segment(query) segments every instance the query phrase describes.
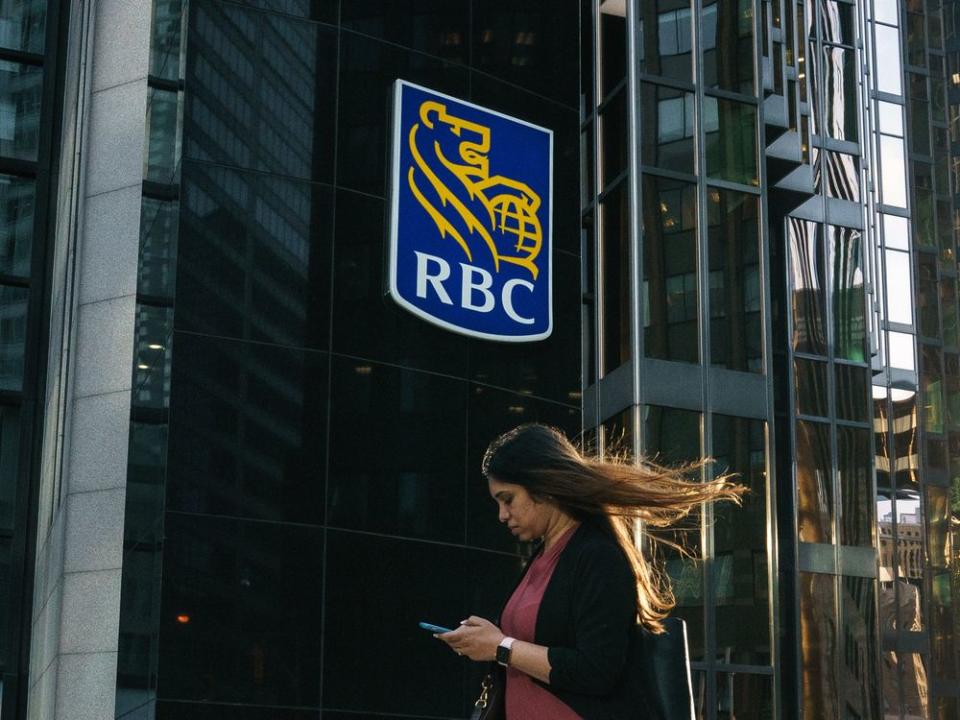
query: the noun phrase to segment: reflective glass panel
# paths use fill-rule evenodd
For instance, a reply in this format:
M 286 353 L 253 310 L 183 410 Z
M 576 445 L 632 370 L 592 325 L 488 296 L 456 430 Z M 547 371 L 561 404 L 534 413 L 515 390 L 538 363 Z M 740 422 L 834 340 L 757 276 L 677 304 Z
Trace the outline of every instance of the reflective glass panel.
M 937 270 L 935 258 L 925 253 L 918 253 L 917 294 L 918 316 L 920 334 L 928 337 L 935 338 L 939 336 L 939 293 L 937 283 Z
M 950 201 L 939 197 L 935 202 L 937 229 L 936 239 L 941 267 L 948 271 L 952 271 L 956 268 L 952 218 L 952 209 Z M 937 191 L 943 193 L 942 189 Z
M 31 250 L 34 225 L 35 189 L 33 180 L 0 174 L 0 273 L 28 277 L 30 273 Z
M 844 153 L 826 152 L 825 157 L 824 170 L 826 177 L 826 188 L 828 196 L 856 202 L 860 200 L 860 167 L 859 158 Z
M 914 339 L 914 335 L 890 331 L 888 334 L 889 365 L 894 368 L 909 370 L 915 370 Z
M 0 531 L 12 532 L 15 528 L 15 518 L 18 481 L 18 459 L 20 448 L 20 407 L 0 405 Z M 0 605 L 0 615 L 4 614 L 4 607 Z
M 716 475 L 725 472 L 737 473 L 738 481 L 750 489 L 740 508 L 727 503 L 715 503 L 713 527 L 714 557 L 711 570 L 716 604 L 716 628 L 718 661 L 763 666 L 770 662 L 769 612 L 766 531 L 767 527 L 764 423 L 760 421 L 715 414 L 712 419 L 712 435 L 714 464 L 711 471 Z
M 856 56 L 854 50 L 828 46 L 824 48 L 823 80 L 824 88 L 824 120 L 828 134 L 833 138 L 855 142 L 858 138 L 858 130 Z M 839 5 L 840 3 L 829 2 L 825 5 Z
M 564 12 L 556 12 L 553 7 L 536 3 L 512 3 L 505 5 L 487 0 L 430 0 L 414 2 L 397 2 L 393 0 L 368 0 L 358 3 L 339 3 L 334 0 L 323 0 L 335 17 L 338 6 L 352 5 L 358 8 L 351 13 L 344 7 L 342 16 L 363 16 L 371 6 L 387 7 L 398 20 L 388 20 L 382 35 L 399 46 L 427 51 L 465 64 L 468 52 L 474 69 L 513 85 L 522 87 L 571 107 L 576 107 L 579 100 L 579 20 L 575 4 Z M 623 43 L 625 24 L 622 16 L 603 13 L 601 18 L 619 21 L 610 30 L 611 39 Z M 468 48 L 459 32 L 472 26 L 472 46 Z M 407 54 L 406 62 L 413 60 L 416 66 L 422 61 Z M 483 105 L 490 106 L 475 95 L 473 99 Z M 260 0 L 274 5 L 277 0 Z M 394 77 L 406 77 L 395 71 Z M 614 62 L 615 52 L 609 58 Z
M 622 182 L 614 191 L 605 197 L 600 206 L 602 222 L 602 246 L 603 300 L 601 308 L 604 334 L 603 361 L 604 374 L 612 371 L 630 358 L 630 295 L 629 228 L 628 217 L 629 205 L 626 200 L 627 184 Z
M 906 172 L 904 164 L 903 145 L 902 139 L 882 135 L 880 139 L 881 181 L 882 199 L 884 204 L 900 207 L 906 207 Z
M 844 577 L 840 580 L 841 600 L 840 644 L 842 649 L 838 689 L 844 701 L 844 718 L 877 718 L 881 716 L 879 667 L 877 661 L 879 654 L 876 620 L 876 580 L 872 578 Z
M 359 3 L 340 3 L 335 0 L 293 0 L 309 11 L 298 13 L 323 22 L 337 24 L 338 8 L 342 27 L 449 60 L 465 64 L 469 62 L 471 14 L 469 0 L 429 0 L 413 3 L 404 3 L 387 0 L 369 0 Z M 490 3 L 478 2 L 475 7 L 472 20 L 476 68 L 500 77 L 509 73 L 502 68 L 515 58 L 511 80 L 526 84 L 524 75 L 540 74 L 544 69 L 545 56 L 550 55 L 554 72 L 573 66 L 576 73 L 576 60 L 569 55 L 560 59 L 552 52 L 567 33 L 576 33 L 574 12 L 556 20 L 555 31 L 548 36 L 541 31 L 545 13 L 537 7 L 531 7 L 529 13 L 517 12 L 511 7 L 499 14 L 492 13 Z M 263 8 L 278 10 L 277 5 L 292 0 L 256 0 Z M 564 91 L 563 96 L 568 101 L 572 96 Z M 549 83 L 552 78 L 543 77 L 542 82 Z
M 144 195 L 141 202 L 140 242 L 138 270 L 138 292 L 145 295 L 168 298 L 172 301 L 175 289 L 177 238 L 180 216 L 179 200 L 161 200 Z
M 818 223 L 788 217 L 788 238 L 790 250 L 790 276 L 792 280 L 793 350 L 799 352 L 826 355 L 825 301 L 824 290 L 825 263 L 821 235 L 822 229 Z
M 927 526 L 927 545 L 929 562 L 931 567 L 938 570 L 950 568 L 952 558 L 951 547 L 951 537 L 949 525 L 950 516 L 949 501 L 950 501 L 948 488 L 931 485 L 927 485 L 925 495 L 925 511 Z
M 910 113 L 910 148 L 913 153 L 923 155 L 930 155 L 929 103 L 924 94 L 918 97 L 912 96 L 908 106 Z M 911 74 L 911 79 L 919 76 Z
M 32 161 L 37 160 L 43 67 L 35 66 L 0 60 L 0 155 L 22 160 Z
M 952 571 L 954 552 L 953 543 L 959 533 L 951 527 L 951 500 L 949 488 L 927 485 L 925 497 L 925 509 L 927 532 L 927 548 L 931 579 L 931 589 L 929 613 L 929 627 L 931 635 L 931 660 L 936 676 L 941 679 L 955 679 L 958 662 L 952 597 L 956 584 Z
M 830 425 L 808 421 L 797 421 L 796 428 L 797 505 L 798 534 L 801 542 L 828 543 L 833 542 L 833 488 L 830 437 Z
M 604 107 L 599 119 L 601 131 L 602 187 L 606 187 L 626 168 L 628 152 L 628 133 L 626 123 L 626 108 L 625 99 L 627 95 L 626 90 L 622 90 Z
M 879 22 L 895 25 L 899 25 L 899 2 L 896 0 L 874 0 L 873 7 L 875 20 Z
M 772 720 L 774 713 L 772 682 L 771 676 L 737 673 L 717 673 L 717 720 Z
M 186 3 L 179 1 L 171 2 L 153 2 L 153 8 L 150 71 L 153 76 L 175 81 L 180 77 L 181 61 L 181 27 Z
M 932 117 L 935 121 L 943 123 L 947 122 L 946 111 L 945 85 L 943 77 L 931 76 L 929 79 L 930 83 L 930 90 L 931 112 Z
M 919 451 L 917 439 L 917 428 L 918 424 L 916 396 L 914 392 L 896 389 L 891 389 L 893 424 L 893 445 L 895 457 L 896 486 L 900 488 L 918 483 L 917 473 L 919 466 Z
M 137 304 L 134 381 L 134 400 L 140 408 L 165 409 L 169 408 L 169 394 L 171 377 L 173 329 L 173 309 L 169 307 L 143 304 Z
M 929 46 L 934 49 L 940 49 L 942 46 L 943 36 L 943 25 L 940 17 L 941 5 L 939 2 L 927 1 L 927 17 L 929 36 Z M 931 59 L 931 66 L 933 66 L 933 59 Z
M 854 34 L 855 30 L 854 19 L 854 5 L 836 0 L 827 0 L 820 5 L 821 13 L 822 40 L 826 43 L 853 45 L 855 40 Z
M 715 87 L 750 95 L 754 95 L 754 32 L 753 3 L 748 0 L 707 0 L 703 5 L 701 19 L 704 81 L 707 87 Z
M 327 180 L 333 177 L 333 132 L 337 109 L 350 120 L 339 124 L 343 164 L 337 179 L 342 184 L 382 195 L 387 115 L 384 104 L 389 86 L 398 76 L 455 95 L 460 89 L 452 75 L 434 70 L 441 61 L 419 55 L 416 69 L 409 67 L 409 56 L 375 40 L 345 32 L 340 45 L 339 69 L 354 82 L 341 84 L 336 104 L 330 101 L 337 86 L 337 32 L 334 28 L 282 14 L 260 12 L 234 4 L 200 3 L 192 6 L 187 41 L 185 83 L 190 89 L 184 114 L 184 156 L 277 174 Z M 163 113 L 150 124 L 164 127 L 164 145 L 157 147 L 165 159 L 175 102 L 169 97 L 154 112 Z
M 801 673 L 801 698 L 804 720 L 840 720 L 837 705 L 837 651 L 835 635 L 837 626 L 836 593 L 836 579 L 829 575 L 801 572 L 799 576 L 799 600 L 802 668 Z
M 706 96 L 704 100 L 702 123 L 705 136 L 707 174 L 712 177 L 752 185 L 758 185 L 756 149 L 756 107 L 748 104 Z
M 903 118 L 901 106 L 892 103 L 881 101 L 877 102 L 879 122 L 879 128 L 882 133 L 898 136 L 903 136 Z
M 698 357 L 696 222 L 696 184 L 645 175 L 643 179 L 644 245 L 645 351 L 648 357 L 696 362 Z
M 866 317 L 862 241 L 861 231 L 849 228 L 830 226 L 828 230 L 828 251 L 831 262 L 831 287 L 834 334 L 834 353 L 836 357 L 859 362 L 866 361 Z
M 870 407 L 868 398 L 869 372 L 868 368 L 837 363 L 835 367 L 836 388 L 836 408 L 837 418 L 854 421 L 867 422 L 869 417 Z
M 907 718 L 929 718 L 929 701 L 930 687 L 926 667 L 927 663 L 926 656 L 919 654 L 901 654 L 900 659 L 900 667 L 899 684 L 902 689 L 902 706 L 903 716 Z
M 178 127 L 180 110 L 178 106 L 182 95 L 175 91 L 150 88 L 147 107 L 147 120 L 148 146 L 146 160 L 146 179 L 159 183 L 172 184 L 178 182 L 180 151 Z
M 594 144 L 594 126 L 591 122 L 581 134 L 580 177 L 581 196 L 585 202 L 591 201 L 595 195 L 595 178 L 596 170 L 594 160 L 595 149 Z
M 334 356 L 331 372 L 330 416 L 338 419 L 330 428 L 329 478 L 327 484 L 327 524 L 369 532 L 453 542 L 465 535 L 464 518 L 459 512 L 431 518 L 433 508 L 438 504 L 448 507 L 463 507 L 465 492 L 464 484 L 449 481 L 449 468 L 462 467 L 464 451 L 454 438 L 466 437 L 468 391 L 463 381 L 439 375 L 412 371 Z M 518 394 L 507 400 L 514 416 L 525 419 L 527 407 Z M 378 452 L 365 452 L 364 446 L 368 437 L 377 437 Z M 382 411 L 385 405 L 395 409 L 387 415 Z M 484 509 L 495 510 L 492 503 Z M 436 444 L 432 452 L 425 449 Z
M 321 669 L 322 625 L 316 603 L 322 592 L 325 530 L 319 527 L 167 513 L 163 543 L 161 640 L 158 684 L 180 699 L 217 700 L 245 704 L 318 706 Z
M 645 406 L 643 412 L 645 453 L 662 464 L 673 465 L 691 461 L 700 455 L 700 413 L 657 406 Z M 703 564 L 682 556 L 672 549 L 665 548 L 663 554 L 678 605 L 671 613 L 686 620 L 691 659 L 701 659 L 704 653 L 703 584 Z M 681 529 L 669 531 L 666 537 L 687 547 L 693 558 L 700 557 L 699 517 L 691 517 L 689 522 L 684 523 Z
M 695 173 L 695 97 L 693 93 L 648 83 L 642 83 L 640 108 L 642 137 L 641 148 L 642 162 L 647 165 L 691 174 Z
M 640 72 L 652 75 L 658 75 L 688 82 L 692 81 L 692 12 L 690 3 L 682 0 L 652 0 L 637 4 L 639 25 L 638 29 Z
M 960 430 L 960 356 L 952 353 L 945 353 L 944 358 L 945 364 L 946 420 L 948 428 L 952 432 L 949 439 L 950 447 L 950 462 L 954 469 L 952 474 L 954 478 L 960 479 L 960 436 L 953 431 Z
M 874 24 L 876 55 L 876 74 L 877 90 L 897 95 L 902 93 L 900 52 L 888 52 L 883 49 L 900 48 L 899 29 L 885 25 Z
M 910 325 L 913 321 L 913 296 L 911 286 L 910 253 L 893 250 L 885 250 L 885 272 L 883 277 L 886 291 L 886 316 L 888 321 Z
M 602 95 L 606 97 L 626 75 L 626 33 L 625 2 L 601 2 L 600 19 L 601 49 L 599 60 L 601 73 Z
M 837 471 L 840 490 L 840 544 L 848 546 L 871 547 L 873 543 L 874 496 L 870 457 L 870 429 L 837 426 Z
M 32 53 L 42 53 L 44 48 L 45 23 L 47 4 L 47 0 L 0 0 L 0 47 Z
M 182 236 L 176 239 L 177 220 L 169 216 L 171 208 L 156 209 L 148 236 L 142 243 L 141 275 L 157 292 L 172 293 L 173 260 L 178 257 L 176 329 L 229 337 L 325 349 L 329 342 L 329 285 L 334 193 L 326 186 L 266 173 L 256 173 L 189 161 L 183 165 L 181 210 Z M 372 333 L 371 317 L 381 306 L 365 303 L 365 273 L 374 261 L 378 273 L 382 272 L 380 262 L 345 242 L 338 246 L 339 269 L 337 290 L 344 293 L 343 330 Z M 359 217 L 355 206 L 345 202 L 337 205 L 337 229 L 359 244 L 372 241 L 368 223 L 375 223 L 383 216 Z
M 909 220 L 904 217 L 885 214 L 882 217 L 884 238 L 884 242 L 887 247 L 905 250 L 909 250 Z
M 939 433 L 944 432 L 944 415 L 945 411 L 943 395 L 943 385 L 942 354 L 936 346 L 921 343 L 921 354 L 922 364 L 920 370 L 921 374 L 920 378 L 922 391 L 923 412 L 921 417 L 922 427 L 926 432 Z
M 908 7 L 907 20 L 907 61 L 909 65 L 926 66 L 926 38 L 925 21 L 922 4 L 917 3 L 912 7 Z M 908 10 L 919 10 L 920 12 L 912 12 Z
M 955 279 L 945 277 L 940 282 L 940 307 L 943 312 L 943 345 L 955 345 L 960 344 L 960 335 L 958 335 L 957 310 L 957 284 Z
M 0 286 L 0 390 L 20 391 L 22 389 L 27 311 L 29 292 L 27 288 L 7 286 Z
M 829 417 L 828 400 L 827 363 L 799 358 L 794 361 L 794 370 L 796 391 L 797 413 L 802 414 L 823 417 Z
M 708 236 L 710 265 L 711 363 L 736 370 L 762 371 L 762 335 L 758 208 L 759 200 L 756 196 L 732 191 L 710 188 L 707 193 Z
M 897 603 L 896 628 L 910 632 L 923 630 L 923 593 L 925 560 L 924 556 L 922 522 L 920 511 L 919 493 L 911 490 L 900 490 L 894 506 L 896 540 L 896 548 L 895 552 L 897 581 L 896 586 Z

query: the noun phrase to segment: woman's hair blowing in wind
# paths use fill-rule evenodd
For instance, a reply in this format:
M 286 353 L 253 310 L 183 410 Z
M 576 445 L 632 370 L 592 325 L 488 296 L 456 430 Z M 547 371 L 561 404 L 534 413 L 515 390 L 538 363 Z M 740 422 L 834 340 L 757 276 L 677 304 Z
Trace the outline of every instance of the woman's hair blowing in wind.
M 557 429 L 532 423 L 522 425 L 500 436 L 490 444 L 483 459 L 482 470 L 485 477 L 523 486 L 534 498 L 553 502 L 578 520 L 596 523 L 611 531 L 631 564 L 637 581 L 637 609 L 639 621 L 651 632 L 662 632 L 662 622 L 675 603 L 668 579 L 663 571 L 644 556 L 633 541 L 634 519 L 655 527 L 665 527 L 677 522 L 705 502 L 717 500 L 738 501 L 747 488 L 732 483 L 727 475 L 705 483 L 686 478 L 704 465 L 703 461 L 678 468 L 666 468 L 647 462 L 632 463 L 622 457 L 606 460 L 585 456 Z

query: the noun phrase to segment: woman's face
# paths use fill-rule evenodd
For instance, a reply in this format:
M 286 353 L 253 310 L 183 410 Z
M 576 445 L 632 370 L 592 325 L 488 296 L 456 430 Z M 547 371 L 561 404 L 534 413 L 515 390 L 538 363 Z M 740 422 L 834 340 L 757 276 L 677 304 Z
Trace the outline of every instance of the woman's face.
M 535 500 L 523 486 L 488 478 L 489 493 L 497 503 L 499 512 L 498 517 L 499 521 L 505 524 L 516 537 L 523 541 L 529 541 L 543 536 L 546 532 L 551 518 L 556 509 L 551 503 Z

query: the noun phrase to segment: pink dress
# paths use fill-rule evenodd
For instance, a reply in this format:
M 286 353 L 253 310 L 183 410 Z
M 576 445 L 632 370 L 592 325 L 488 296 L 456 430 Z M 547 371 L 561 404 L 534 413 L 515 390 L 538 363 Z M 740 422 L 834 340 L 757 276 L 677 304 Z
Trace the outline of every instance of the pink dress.
M 541 600 L 561 554 L 578 526 L 575 526 L 563 534 L 548 551 L 536 557 L 506 605 L 501 617 L 501 629 L 504 634 L 521 641 L 534 642 L 536 622 Z M 511 667 L 507 667 L 505 704 L 507 720 L 583 720 L 571 708 L 546 689 L 536 684 L 530 676 Z

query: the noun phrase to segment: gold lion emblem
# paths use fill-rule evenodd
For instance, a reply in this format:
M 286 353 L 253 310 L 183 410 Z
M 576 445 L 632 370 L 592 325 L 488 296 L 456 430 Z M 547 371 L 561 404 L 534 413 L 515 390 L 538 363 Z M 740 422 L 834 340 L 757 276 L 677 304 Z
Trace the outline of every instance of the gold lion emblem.
M 413 124 L 407 137 L 414 162 L 408 169 L 408 183 L 414 195 L 436 224 L 442 238 L 450 236 L 458 243 L 469 261 L 474 261 L 469 239 L 479 236 L 492 257 L 495 270 L 499 273 L 501 261 L 526 268 L 535 281 L 539 272 L 535 262 L 542 246 L 542 227 L 537 215 L 541 198 L 525 183 L 499 175 L 489 176 L 490 128 L 448 114 L 446 105 L 435 101 L 426 101 L 420 107 L 419 122 Z M 453 212 L 442 213 L 437 204 Z

